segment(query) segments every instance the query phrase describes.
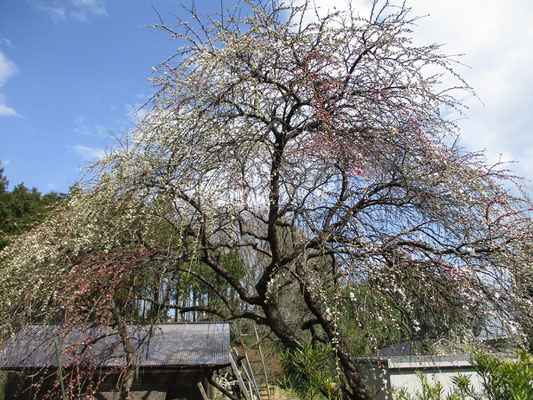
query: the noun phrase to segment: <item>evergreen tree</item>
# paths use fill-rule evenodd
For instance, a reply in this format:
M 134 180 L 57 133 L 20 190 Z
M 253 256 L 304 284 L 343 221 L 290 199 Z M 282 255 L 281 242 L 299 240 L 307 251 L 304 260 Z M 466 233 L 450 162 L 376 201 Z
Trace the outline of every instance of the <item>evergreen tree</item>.
M 3 175 L 4 169 L 0 167 L 0 250 L 9 244 L 12 236 L 20 234 L 30 230 L 36 224 L 44 220 L 48 214 L 49 210 L 63 198 L 63 195 L 53 192 L 43 196 L 35 187 L 30 189 L 26 187 L 23 183 L 18 184 L 12 191 L 8 191 L 8 179 Z
M 8 184 L 7 178 L 3 175 L 4 171 L 4 169 L 1 165 L 1 160 L 0 163 L 0 194 L 5 192 L 7 190 Z

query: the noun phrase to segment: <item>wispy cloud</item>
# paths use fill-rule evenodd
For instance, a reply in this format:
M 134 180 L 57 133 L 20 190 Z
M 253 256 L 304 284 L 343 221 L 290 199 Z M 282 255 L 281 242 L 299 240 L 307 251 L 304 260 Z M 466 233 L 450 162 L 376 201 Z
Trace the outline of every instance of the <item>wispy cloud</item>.
M 5 116 L 19 116 L 19 115 L 16 111 L 16 110 L 9 106 L 5 104 L 2 104 L 2 100 L 0 97 L 0 117 Z
M 18 70 L 15 64 L 10 60 L 0 51 L 0 87 L 4 85 L 7 80 L 18 72 Z
M 14 63 L 10 60 L 0 51 L 0 116 L 17 116 L 18 114 L 15 109 L 7 105 L 7 100 L 5 95 L 3 92 L 3 87 L 7 80 L 14 76 L 18 71 L 18 69 Z
M 81 22 L 88 22 L 91 16 L 103 16 L 107 15 L 105 0 L 57 0 L 53 1 L 37 0 L 25 0 L 36 9 L 46 14 L 56 23 L 62 22 L 70 19 Z
M 141 103 L 137 103 L 131 104 L 129 103 L 124 105 L 124 109 L 125 113 L 124 116 L 131 124 L 136 125 L 143 120 L 147 113 L 147 109 Z
M 0 39 L 0 44 L 8 46 L 10 48 L 14 48 L 15 46 L 13 44 L 8 38 L 3 37 L 1 38 Z
M 53 22 L 57 23 L 60 22 L 65 21 L 67 16 L 66 7 L 59 2 L 58 1 L 46 2 L 42 0 L 26 0 L 28 4 L 29 4 L 37 10 L 46 14 L 51 18 Z
M 85 116 L 79 115 L 74 118 L 74 127 L 73 131 L 80 135 L 87 136 L 96 135 L 102 137 L 107 137 L 109 133 L 109 129 L 104 126 L 100 125 L 91 125 Z
M 75 19 L 81 22 L 87 22 L 90 16 L 104 16 L 108 14 L 106 9 L 104 0 L 71 0 L 71 3 L 74 8 L 70 15 Z
M 499 0 L 448 0 L 444 2 L 421 0 L 408 0 L 405 5 L 412 8 L 412 16 L 427 16 L 419 20 L 413 30 L 413 40 L 418 44 L 442 44 L 442 51 L 447 54 L 466 54 L 458 60 L 469 67 L 457 66 L 457 70 L 474 89 L 479 98 L 465 98 L 464 103 L 468 106 L 467 119 L 459 120 L 462 142 L 471 150 L 486 150 L 488 162 L 504 159 L 519 161 L 513 169 L 533 180 L 533 161 L 530 161 L 533 150 L 533 115 L 530 111 L 533 107 L 533 76 L 530 71 L 533 63 L 533 28 L 529 19 L 533 12 L 533 3 L 529 0 L 515 0 L 512 8 Z M 342 9 L 348 3 L 344 0 L 312 0 L 324 10 Z M 352 7 L 360 12 L 361 16 L 367 16 L 371 0 L 352 0 Z M 395 4 L 400 5 L 403 0 L 391 0 Z
M 73 147 L 72 145 L 72 150 L 77 154 L 85 161 L 89 161 L 104 157 L 105 155 L 105 149 L 101 148 L 97 148 L 88 146 L 80 145 L 74 145 Z
M 94 131 L 96 134 L 97 135 L 101 137 L 108 137 L 110 134 L 111 130 L 108 128 L 104 126 L 100 125 L 95 125 L 94 127 Z
M 87 121 L 86 117 L 82 115 L 79 115 L 74 118 L 74 132 L 79 135 L 88 136 L 92 134 L 92 132 L 87 122 Z

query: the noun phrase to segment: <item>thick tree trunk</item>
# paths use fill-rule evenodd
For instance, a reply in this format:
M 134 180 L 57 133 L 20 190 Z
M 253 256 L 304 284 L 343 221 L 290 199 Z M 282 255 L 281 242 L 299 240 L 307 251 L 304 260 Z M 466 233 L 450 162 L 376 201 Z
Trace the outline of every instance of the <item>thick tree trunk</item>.
M 343 369 L 346 380 L 347 387 L 342 388 L 343 394 L 343 398 L 347 400 L 370 400 L 375 399 L 377 390 L 368 386 L 359 369 L 354 358 L 348 348 L 332 317 L 324 310 L 322 305 L 315 297 L 312 292 L 307 286 L 303 285 L 304 299 L 309 309 L 315 316 L 324 330 L 336 351 L 337 357 Z
M 347 400 L 370 400 L 375 399 L 376 394 L 376 390 L 367 385 L 346 344 L 335 327 L 333 321 L 328 319 L 324 312 L 321 309 L 320 305 L 313 297 L 311 293 L 305 292 L 305 300 L 309 308 L 315 315 L 324 329 L 331 343 L 335 343 L 335 348 L 337 352 L 337 356 L 341 364 L 347 381 L 346 384 L 349 387 L 342 387 L 343 398 Z M 267 324 L 272 331 L 282 342 L 287 347 L 291 349 L 300 349 L 301 345 L 291 330 L 286 324 L 274 300 L 268 300 L 262 306 L 266 316 Z
M 282 342 L 285 346 L 291 349 L 297 349 L 301 348 L 301 345 L 292 331 L 287 325 L 284 320 L 281 314 L 277 305 L 274 300 L 270 299 L 265 302 L 262 306 L 264 312 L 266 317 L 267 324 L 272 331 Z

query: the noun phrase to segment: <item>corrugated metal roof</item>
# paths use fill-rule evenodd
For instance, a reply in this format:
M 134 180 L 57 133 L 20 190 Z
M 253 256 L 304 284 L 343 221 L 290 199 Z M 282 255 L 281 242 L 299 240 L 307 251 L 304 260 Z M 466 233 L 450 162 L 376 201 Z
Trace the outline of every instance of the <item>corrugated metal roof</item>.
M 61 361 L 64 366 L 76 364 L 89 366 L 114 367 L 124 365 L 125 355 L 117 330 L 107 327 L 99 327 L 85 330 L 73 329 L 65 334 L 59 326 L 39 326 L 35 325 L 25 328 L 5 344 L 0 352 L 0 368 L 10 369 L 27 368 L 42 368 L 46 366 L 57 366 L 54 344 L 54 339 L 58 340 L 61 351 Z M 152 326 L 127 326 L 130 342 L 135 351 L 135 364 L 140 367 L 221 367 L 229 364 L 230 340 L 230 327 L 228 323 L 177 323 Z

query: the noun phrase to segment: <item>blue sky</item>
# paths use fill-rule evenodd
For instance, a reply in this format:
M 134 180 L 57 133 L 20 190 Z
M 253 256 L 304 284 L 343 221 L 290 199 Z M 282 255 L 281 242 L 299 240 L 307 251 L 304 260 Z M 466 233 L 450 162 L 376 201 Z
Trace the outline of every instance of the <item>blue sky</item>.
M 152 4 L 171 27 L 174 19 L 168 12 L 180 13 L 179 2 L 175 0 L 112 0 L 1 0 L 0 5 L 0 159 L 6 175 L 12 186 L 21 182 L 30 187 L 34 186 L 44 193 L 51 191 L 65 191 L 81 177 L 78 165 L 101 154 L 106 146 L 114 144 L 109 133 L 120 134 L 135 122 L 135 110 L 155 92 L 148 79 L 152 67 L 173 54 L 176 46 L 165 33 L 145 26 L 160 22 Z M 204 1 L 196 0 L 197 12 L 213 12 L 220 9 L 220 0 Z M 215 8 L 209 11 L 209 2 Z
M 134 124 L 136 109 L 155 92 L 148 80 L 152 67 L 173 54 L 177 44 L 168 40 L 168 34 L 143 26 L 158 23 L 158 18 L 152 7 L 156 8 L 171 27 L 174 19 L 169 12 L 180 14 L 179 0 L 0 0 L 0 159 L 11 185 L 22 182 L 45 193 L 52 190 L 64 192 L 81 177 L 79 170 L 80 164 L 103 154 L 105 147 L 113 144 L 110 132 L 119 135 Z M 512 169 L 533 180 L 533 25 L 530 21 L 533 16 L 533 3 L 528 0 L 423 0 L 408 0 L 407 5 L 413 7 L 413 15 L 430 15 L 420 21 L 413 37 L 420 43 L 441 43 L 445 53 L 465 53 L 458 70 L 475 88 L 479 98 L 464 98 L 465 103 L 469 108 L 467 118 L 461 120 L 462 142 L 469 150 L 486 150 L 489 161 L 494 162 L 500 159 L 519 161 Z M 195 5 L 199 13 L 212 13 L 220 10 L 220 0 L 196 0 Z M 346 0 L 313 0 L 322 9 L 344 6 Z M 368 10 L 369 0 L 352 0 L 353 5 L 363 14 Z M 225 8 L 231 6 L 234 0 L 223 0 Z M 193 0 L 182 0 L 188 6 Z

